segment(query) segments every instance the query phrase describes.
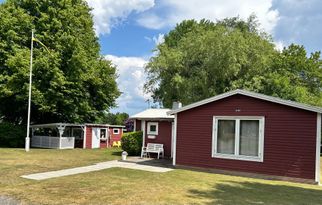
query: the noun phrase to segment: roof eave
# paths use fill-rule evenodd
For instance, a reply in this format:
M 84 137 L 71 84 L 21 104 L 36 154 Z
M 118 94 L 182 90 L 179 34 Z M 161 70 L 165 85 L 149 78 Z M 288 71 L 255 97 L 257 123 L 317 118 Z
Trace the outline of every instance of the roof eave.
M 291 101 L 289 101 L 274 97 L 261 94 L 243 90 L 236 89 L 238 90 L 236 90 L 225 93 L 194 103 L 191 104 L 178 109 L 167 112 L 167 114 L 171 114 L 171 115 L 187 110 L 216 101 L 220 100 L 224 98 L 239 94 L 267 101 L 280 104 L 305 110 L 318 113 L 322 113 L 322 108 L 308 105 Z

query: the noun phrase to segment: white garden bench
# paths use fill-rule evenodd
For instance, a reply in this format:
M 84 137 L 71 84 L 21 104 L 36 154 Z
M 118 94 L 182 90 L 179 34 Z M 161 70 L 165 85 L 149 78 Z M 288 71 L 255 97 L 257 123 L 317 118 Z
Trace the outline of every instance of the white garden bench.
M 149 153 L 157 153 L 158 155 L 158 160 L 160 156 L 160 153 L 163 159 L 164 157 L 164 151 L 163 144 L 152 143 L 148 143 L 146 147 L 142 147 L 141 156 L 141 158 L 148 156 L 149 156 Z

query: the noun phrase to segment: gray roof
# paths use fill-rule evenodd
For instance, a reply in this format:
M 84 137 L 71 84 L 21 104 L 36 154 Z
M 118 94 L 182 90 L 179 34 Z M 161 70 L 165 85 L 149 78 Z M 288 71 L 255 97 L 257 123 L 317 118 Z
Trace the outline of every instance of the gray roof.
M 130 119 L 174 119 L 174 116 L 167 114 L 170 110 L 171 109 L 148 109 L 134 115 L 130 116 Z

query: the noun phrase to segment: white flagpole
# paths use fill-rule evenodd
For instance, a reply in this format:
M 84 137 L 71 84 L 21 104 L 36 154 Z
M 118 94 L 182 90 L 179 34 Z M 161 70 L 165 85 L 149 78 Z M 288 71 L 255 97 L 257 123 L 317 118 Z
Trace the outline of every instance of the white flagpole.
M 30 68 L 29 85 L 29 91 L 28 106 L 28 110 L 27 127 L 27 135 L 25 139 L 25 151 L 28 152 L 30 148 L 30 139 L 29 135 L 30 131 L 30 121 L 31 103 L 31 98 L 32 80 L 32 73 L 33 55 L 33 45 L 34 33 L 34 29 L 32 29 L 31 45 L 30 58 Z

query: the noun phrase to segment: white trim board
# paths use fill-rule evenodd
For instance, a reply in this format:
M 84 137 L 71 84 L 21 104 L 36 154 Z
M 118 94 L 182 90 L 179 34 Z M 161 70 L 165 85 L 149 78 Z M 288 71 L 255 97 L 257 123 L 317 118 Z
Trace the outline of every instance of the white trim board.
M 315 172 L 315 180 L 320 186 L 320 164 L 321 142 L 321 113 L 317 113 L 317 122 L 316 139 L 316 153 Z
M 232 91 L 221 94 L 207 99 L 196 102 L 178 109 L 169 111 L 168 114 L 174 114 L 187 110 L 206 104 L 226 98 L 234 95 L 238 94 L 263 100 L 280 104 L 305 110 L 320 113 L 322 113 L 322 108 L 320 107 L 312 106 L 287 100 L 285 100 L 275 97 L 265 95 L 257 93 L 244 90 L 237 89 L 237 90 Z
M 173 166 L 177 165 L 176 164 L 176 151 L 177 145 L 176 147 L 177 137 L 177 119 L 178 115 L 176 114 L 175 113 L 174 124 L 174 129 L 173 134 L 174 132 L 173 139 L 174 137 L 172 144 L 173 142 L 173 160 L 172 158 L 173 162 Z

